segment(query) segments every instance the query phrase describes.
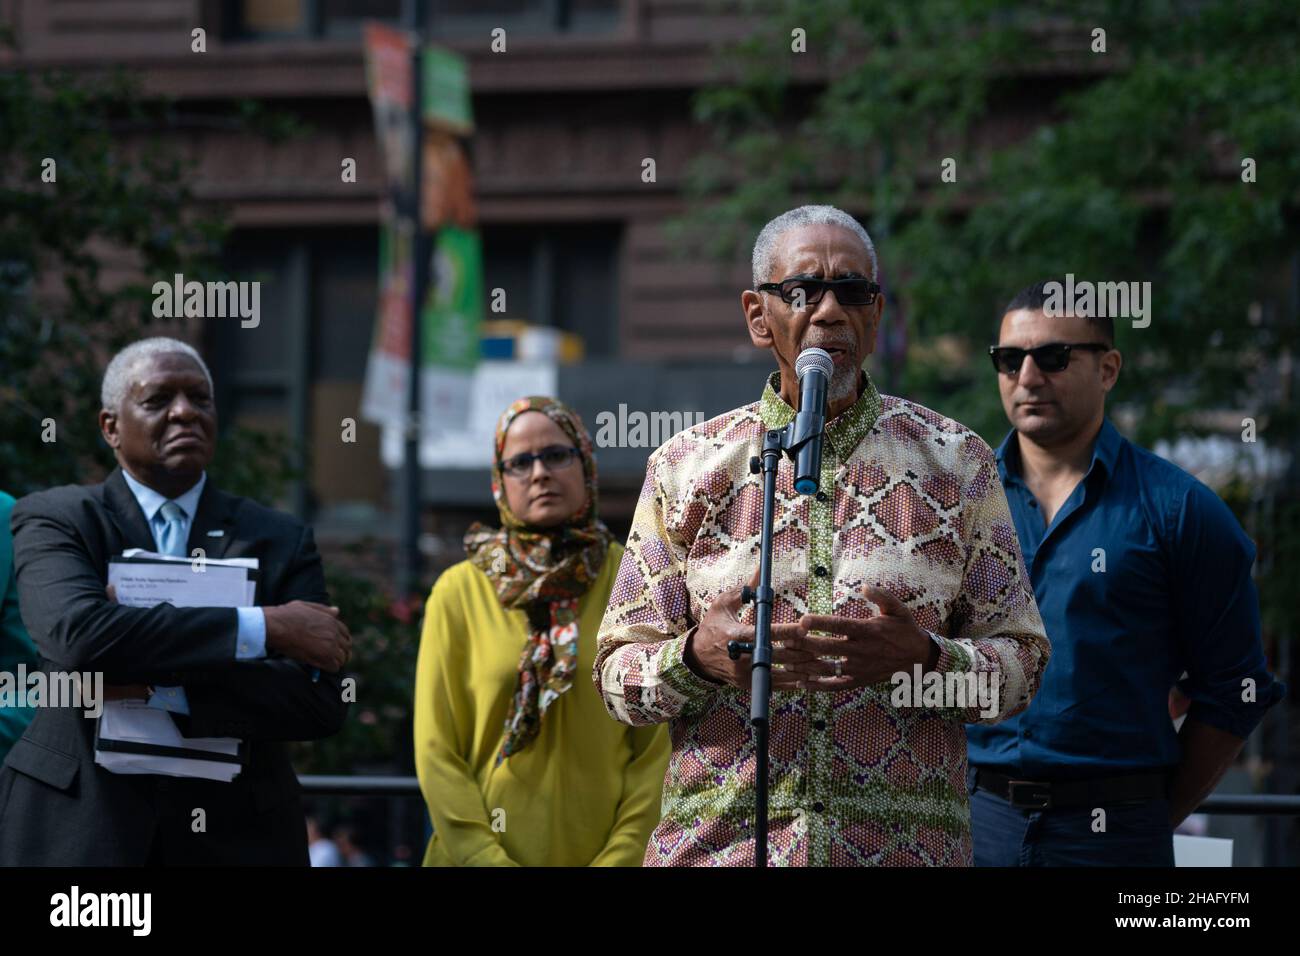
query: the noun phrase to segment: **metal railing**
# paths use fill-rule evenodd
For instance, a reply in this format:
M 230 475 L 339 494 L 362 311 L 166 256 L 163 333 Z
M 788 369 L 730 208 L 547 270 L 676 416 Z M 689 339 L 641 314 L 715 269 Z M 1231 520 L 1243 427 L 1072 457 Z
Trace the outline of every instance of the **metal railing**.
M 393 796 L 417 798 L 421 796 L 417 778 L 413 776 L 386 776 L 310 775 L 298 777 L 305 794 L 315 796 Z M 1209 796 L 1196 812 L 1223 815 L 1300 815 L 1300 794 L 1226 794 Z

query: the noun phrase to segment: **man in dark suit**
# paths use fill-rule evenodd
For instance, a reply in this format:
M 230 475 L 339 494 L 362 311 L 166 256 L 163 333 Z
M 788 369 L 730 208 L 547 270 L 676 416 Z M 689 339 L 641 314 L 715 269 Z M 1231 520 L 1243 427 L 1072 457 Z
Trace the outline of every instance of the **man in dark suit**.
M 248 763 L 233 782 L 109 772 L 94 762 L 95 721 L 74 708 L 41 708 L 0 769 L 0 865 L 308 864 L 301 794 L 283 742 L 328 737 L 341 729 L 346 710 L 340 673 L 351 654 L 351 636 L 327 598 L 321 562 L 310 530 L 288 516 L 213 488 L 204 471 L 213 457 L 216 425 L 210 374 L 196 351 L 174 339 L 145 339 L 118 353 L 105 374 L 99 425 L 120 466 L 100 485 L 59 487 L 19 500 L 11 516 L 21 613 L 48 671 L 102 672 L 108 698 L 138 697 L 169 711 L 187 736 L 232 736 L 248 741 Z M 117 605 L 106 592 L 108 561 L 129 547 L 189 556 L 201 548 L 207 558 L 257 557 L 260 570 L 255 608 L 139 608 Z

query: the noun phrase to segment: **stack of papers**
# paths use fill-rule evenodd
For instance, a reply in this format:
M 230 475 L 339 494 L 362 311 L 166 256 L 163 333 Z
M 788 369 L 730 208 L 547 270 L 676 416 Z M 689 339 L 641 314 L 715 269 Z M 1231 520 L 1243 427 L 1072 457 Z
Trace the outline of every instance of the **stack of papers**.
M 182 777 L 195 777 L 230 782 L 240 771 L 243 757 L 240 740 L 236 738 L 199 738 L 183 736 L 168 712 L 152 707 L 142 700 L 107 701 L 99 721 L 96 743 L 96 763 L 113 773 L 128 774 L 154 774 Z
M 228 782 L 241 772 L 247 749 L 239 738 L 196 738 L 183 736 L 169 713 L 137 700 L 106 701 L 96 734 L 96 763 L 113 773 L 195 777 Z M 118 604 L 133 607 L 152 607 L 165 602 L 177 607 L 248 607 L 254 605 L 258 568 L 257 558 L 205 559 L 201 561 L 132 549 L 109 561 L 108 583 L 114 587 Z
M 108 584 L 115 586 L 117 603 L 132 607 L 151 607 L 168 602 L 176 607 L 249 607 L 254 605 L 258 564 L 257 558 L 197 559 L 169 556 L 130 548 L 119 558 L 110 559 Z
M 1229 839 L 1176 834 L 1172 837 L 1176 867 L 1232 867 L 1233 840 Z

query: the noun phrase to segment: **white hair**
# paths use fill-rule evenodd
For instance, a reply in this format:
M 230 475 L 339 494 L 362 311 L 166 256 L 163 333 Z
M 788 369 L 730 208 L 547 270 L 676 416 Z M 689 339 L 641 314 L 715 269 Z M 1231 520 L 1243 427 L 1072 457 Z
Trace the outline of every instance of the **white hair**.
M 758 234 L 753 248 L 752 259 L 753 281 L 755 290 L 762 283 L 770 281 L 777 248 L 782 236 L 791 229 L 811 225 L 835 225 L 851 231 L 863 244 L 871 263 L 871 279 L 878 280 L 878 261 L 873 242 L 864 228 L 853 216 L 831 205 L 805 205 L 788 211 L 769 221 Z
M 137 362 L 161 355 L 182 354 L 192 359 L 202 371 L 211 390 L 213 386 L 212 376 L 204 360 L 192 346 L 179 340 L 165 337 L 151 337 L 132 343 L 115 354 L 106 368 L 101 384 L 101 402 L 104 409 L 115 413 L 119 412 L 130 386 L 130 376 Z

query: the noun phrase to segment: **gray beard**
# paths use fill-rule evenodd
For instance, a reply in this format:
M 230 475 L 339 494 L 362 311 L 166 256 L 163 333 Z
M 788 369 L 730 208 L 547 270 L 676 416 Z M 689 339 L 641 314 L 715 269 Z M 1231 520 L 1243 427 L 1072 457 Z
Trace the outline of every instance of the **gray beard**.
M 827 405 L 853 397 L 856 391 L 860 369 L 855 366 L 848 366 L 843 368 L 839 368 L 833 373 L 828 392 Z

